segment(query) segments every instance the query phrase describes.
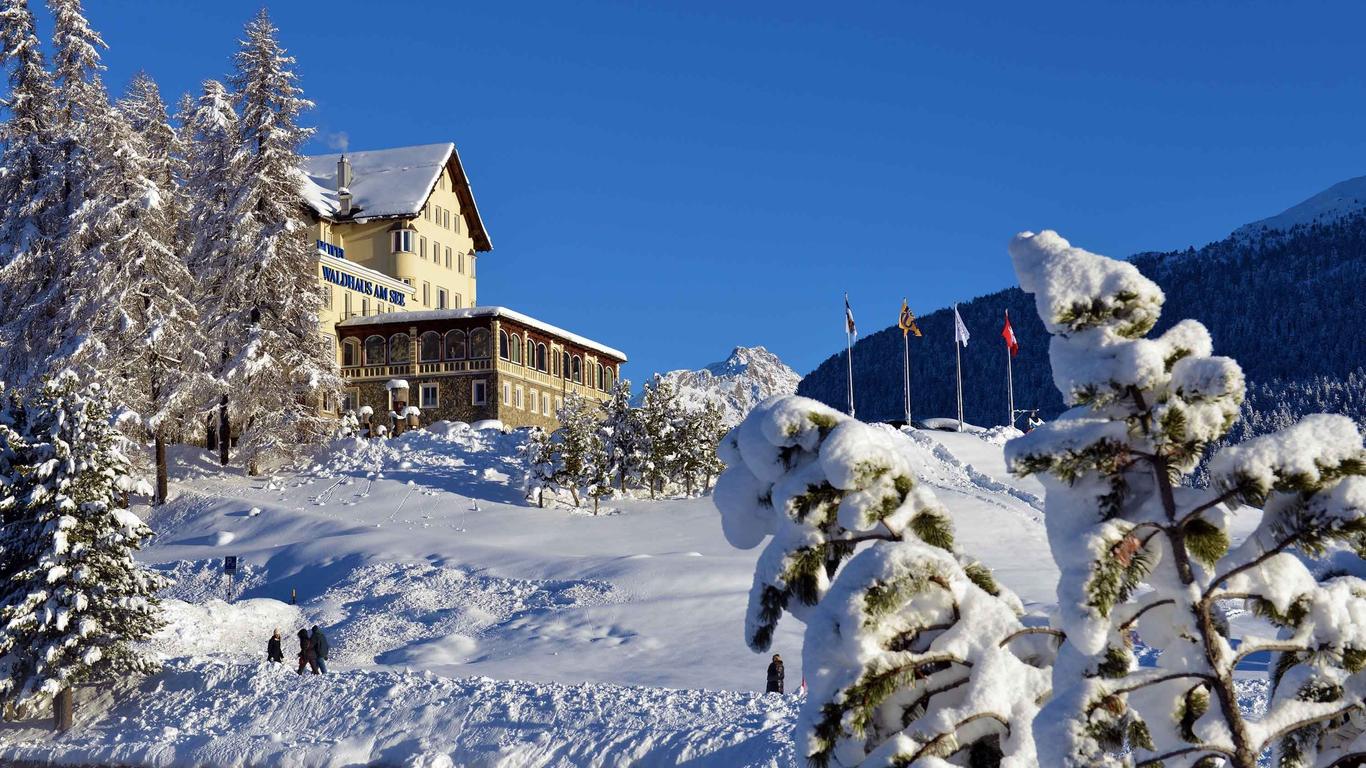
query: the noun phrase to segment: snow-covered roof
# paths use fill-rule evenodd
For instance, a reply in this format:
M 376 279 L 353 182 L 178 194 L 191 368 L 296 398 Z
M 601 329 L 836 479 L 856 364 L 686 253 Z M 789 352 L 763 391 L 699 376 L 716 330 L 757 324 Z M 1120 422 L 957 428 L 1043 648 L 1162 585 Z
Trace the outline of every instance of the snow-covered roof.
M 306 202 L 320 216 L 329 220 L 349 220 L 364 221 L 389 218 L 412 218 L 418 216 L 435 188 L 441 171 L 449 169 L 477 251 L 490 251 L 492 246 L 479 214 L 465 173 L 454 144 L 448 142 L 433 144 L 345 153 L 352 165 L 352 181 L 350 189 L 354 211 L 348 216 L 340 216 L 337 195 L 337 165 L 342 153 L 308 156 L 302 159 L 302 191 Z
M 567 331 L 505 307 L 497 306 L 480 306 L 465 308 L 394 312 L 351 318 L 338 323 L 338 328 L 352 328 L 365 326 L 475 318 L 503 318 L 610 356 L 624 362 L 628 359 L 625 353 L 592 340 Z

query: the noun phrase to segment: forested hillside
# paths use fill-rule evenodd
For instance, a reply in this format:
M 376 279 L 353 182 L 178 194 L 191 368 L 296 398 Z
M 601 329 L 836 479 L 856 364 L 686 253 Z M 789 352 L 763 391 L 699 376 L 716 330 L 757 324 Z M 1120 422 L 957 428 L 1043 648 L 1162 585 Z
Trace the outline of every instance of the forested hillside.
M 1216 354 L 1231 356 L 1241 364 L 1250 382 L 1244 422 L 1232 433 L 1239 438 L 1260 434 L 1275 423 L 1314 411 L 1342 412 L 1366 423 L 1366 343 L 1362 337 L 1361 295 L 1366 289 L 1366 214 L 1359 213 L 1336 221 L 1295 226 L 1291 231 L 1232 236 L 1199 249 L 1135 255 L 1131 261 L 1159 283 L 1168 296 L 1158 332 L 1186 317 L 1201 320 L 1213 334 Z M 998 424 L 1007 418 L 1005 347 L 999 335 L 1007 308 L 1022 349 L 1014 361 L 1015 397 L 1018 408 L 1038 407 L 1045 418 L 1058 414 L 1064 406 L 1052 383 L 1044 332 L 1031 301 L 1015 287 L 959 305 L 973 338 L 963 353 L 965 416 L 971 423 Z M 925 337 L 911 339 L 913 415 L 917 418 L 955 413 L 952 308 L 932 312 L 919 321 Z M 902 412 L 902 344 L 899 330 L 894 326 L 857 341 L 853 354 L 858 415 L 867 419 L 899 419 Z M 841 409 L 846 407 L 845 353 L 841 350 L 804 378 L 797 391 Z

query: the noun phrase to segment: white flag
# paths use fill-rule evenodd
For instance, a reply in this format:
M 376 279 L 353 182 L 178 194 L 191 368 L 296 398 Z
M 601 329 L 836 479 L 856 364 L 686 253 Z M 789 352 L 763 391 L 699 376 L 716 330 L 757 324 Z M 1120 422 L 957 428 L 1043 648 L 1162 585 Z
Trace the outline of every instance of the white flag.
M 958 311 L 956 303 L 954 307 L 955 323 L 955 343 L 960 343 L 966 349 L 970 335 Z

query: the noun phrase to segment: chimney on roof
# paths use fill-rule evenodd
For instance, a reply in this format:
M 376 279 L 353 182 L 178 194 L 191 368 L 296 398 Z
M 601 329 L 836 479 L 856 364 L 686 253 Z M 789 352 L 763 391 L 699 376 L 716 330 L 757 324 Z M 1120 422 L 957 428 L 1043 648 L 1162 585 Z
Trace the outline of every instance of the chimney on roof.
M 342 216 L 349 216 L 352 211 L 352 196 L 349 188 L 352 184 L 353 178 L 351 163 L 344 153 L 342 154 L 337 164 L 337 174 L 338 214 Z

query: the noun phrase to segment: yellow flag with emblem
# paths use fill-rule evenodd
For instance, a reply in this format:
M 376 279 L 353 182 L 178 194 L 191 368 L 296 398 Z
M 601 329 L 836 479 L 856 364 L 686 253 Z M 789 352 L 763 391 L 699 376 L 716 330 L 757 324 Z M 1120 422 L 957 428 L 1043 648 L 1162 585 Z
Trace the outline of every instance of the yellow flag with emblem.
M 898 327 L 902 330 L 904 338 L 908 333 L 913 333 L 920 338 L 922 334 L 916 323 L 914 314 L 909 309 L 907 302 L 904 298 L 898 322 Z

